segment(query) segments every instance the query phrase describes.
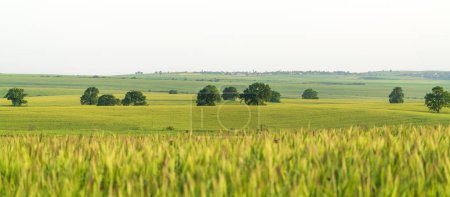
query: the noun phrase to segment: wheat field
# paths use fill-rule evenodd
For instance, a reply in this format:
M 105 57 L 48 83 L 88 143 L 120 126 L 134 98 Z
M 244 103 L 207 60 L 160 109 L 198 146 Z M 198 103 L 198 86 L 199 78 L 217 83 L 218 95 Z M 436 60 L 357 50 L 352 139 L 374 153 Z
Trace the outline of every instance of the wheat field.
M 116 133 L 148 133 L 166 131 L 170 126 L 175 131 L 212 131 L 225 130 L 286 129 L 309 128 L 347 128 L 353 126 L 359 126 L 369 128 L 374 126 L 397 125 L 414 125 L 418 126 L 443 125 L 450 125 L 450 113 L 448 109 L 444 109 L 440 114 L 429 112 L 422 102 L 412 100 L 402 104 L 390 104 L 384 99 L 322 99 L 313 101 L 297 99 L 282 99 L 282 103 L 268 103 L 264 106 L 247 106 L 239 101 L 218 103 L 218 106 L 204 107 L 195 106 L 195 95 L 189 94 L 170 95 L 166 93 L 147 93 L 149 106 L 115 106 L 111 107 L 81 106 L 78 95 L 52 96 L 28 97 L 29 104 L 22 107 L 10 107 L 10 102 L 4 99 L 0 99 L 0 132 L 21 133 L 19 132 L 40 133 L 56 132 L 63 133 L 89 133 L 93 131 L 104 131 Z
M 0 196 L 28 196 L 32 195 L 51 196 L 103 196 L 107 195 L 122 196 L 318 196 L 438 196 L 450 194 L 450 127 L 437 126 L 431 127 L 392 126 L 367 129 L 355 127 L 344 129 L 308 129 L 252 132 L 236 131 L 204 133 L 190 133 L 135 135 L 116 135 L 97 133 L 86 135 L 61 135 L 40 134 L 11 135 L 3 134 L 0 138 Z

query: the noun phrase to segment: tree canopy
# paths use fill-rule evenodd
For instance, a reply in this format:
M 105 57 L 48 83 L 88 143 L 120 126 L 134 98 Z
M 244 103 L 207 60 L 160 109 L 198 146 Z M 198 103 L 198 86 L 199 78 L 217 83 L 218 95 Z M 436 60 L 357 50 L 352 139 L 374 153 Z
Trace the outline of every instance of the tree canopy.
M 221 97 L 218 89 L 213 85 L 208 85 L 206 86 L 198 92 L 197 97 L 197 102 L 196 100 L 197 106 L 215 106 L 217 102 L 219 102 L 221 101 Z
M 84 93 L 80 98 L 80 103 L 83 105 L 96 105 L 98 101 L 98 96 L 99 92 L 98 88 L 94 87 L 90 87 L 86 89 Z
M 318 94 L 318 92 L 312 89 L 308 89 L 304 90 L 304 91 L 302 95 L 302 99 L 319 99 Z
M 109 95 L 103 95 L 98 98 L 98 101 L 97 106 L 111 106 L 120 105 L 120 99 L 116 98 L 115 96 L 111 95 L 107 94 Z
M 272 91 L 269 85 L 268 84 L 260 83 L 253 83 L 239 96 L 241 100 L 245 102 L 248 105 L 265 105 L 265 102 L 270 100 L 272 96 Z
M 425 104 L 429 109 L 430 111 L 434 111 L 438 113 L 440 112 L 443 107 L 449 107 L 450 101 L 450 97 L 448 92 L 443 89 L 445 88 L 438 86 L 437 86 L 433 88 L 431 93 L 427 93 L 425 97 Z
M 127 92 L 124 99 L 122 100 L 122 104 L 126 106 L 133 105 L 138 106 L 143 105 L 147 105 L 146 96 L 140 91 L 136 91 L 132 90 L 132 91 Z
M 27 103 L 27 101 L 23 99 L 28 95 L 24 93 L 24 89 L 16 88 L 11 88 L 4 97 L 11 101 L 13 106 L 20 106 Z
M 279 103 L 280 103 L 281 95 L 280 93 L 276 91 L 272 91 L 272 95 L 270 101 L 270 102 Z
M 389 102 L 392 103 L 404 103 L 404 95 L 403 91 L 401 87 L 395 87 L 392 91 L 389 96 Z
M 227 87 L 223 89 L 222 97 L 224 100 L 228 100 L 232 101 L 236 100 L 239 96 L 239 94 L 236 88 L 234 87 Z

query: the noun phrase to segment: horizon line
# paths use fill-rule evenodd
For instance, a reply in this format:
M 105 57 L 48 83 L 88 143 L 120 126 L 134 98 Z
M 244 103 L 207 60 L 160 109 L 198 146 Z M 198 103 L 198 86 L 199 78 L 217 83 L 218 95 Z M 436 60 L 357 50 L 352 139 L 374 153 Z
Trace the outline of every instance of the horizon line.
M 313 72 L 334 73 L 343 72 L 351 74 L 363 74 L 367 73 L 386 72 L 450 72 L 449 70 L 381 70 L 363 71 L 359 72 L 355 71 L 335 70 L 288 70 L 266 71 L 256 71 L 258 70 L 247 71 L 243 70 L 239 71 L 223 71 L 211 70 L 189 71 L 178 71 L 174 70 L 170 71 L 164 71 L 162 70 L 158 71 L 146 72 L 137 70 L 136 72 L 132 73 L 110 74 L 79 74 L 73 73 L 75 74 L 51 73 L 0 73 L 0 75 L 35 75 L 68 76 L 112 76 L 133 75 L 137 75 L 141 74 L 143 75 L 156 74 L 160 72 L 165 74 L 194 73 L 257 73 L 261 74 L 268 73 L 274 73 L 281 72 L 279 73 L 300 72 Z

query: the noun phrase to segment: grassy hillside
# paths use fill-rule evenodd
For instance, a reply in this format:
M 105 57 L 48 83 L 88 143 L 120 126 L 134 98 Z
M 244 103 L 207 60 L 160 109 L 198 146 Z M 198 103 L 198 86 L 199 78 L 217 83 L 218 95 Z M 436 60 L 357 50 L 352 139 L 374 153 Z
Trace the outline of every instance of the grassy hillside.
M 358 125 L 366 127 L 388 125 L 408 124 L 419 125 L 431 125 L 442 124 L 446 125 L 450 123 L 450 112 L 447 108 L 440 114 L 429 112 L 422 102 L 408 101 L 404 104 L 388 104 L 386 100 L 372 99 L 324 99 L 312 101 L 297 99 L 283 99 L 281 103 L 270 103 L 266 106 L 247 106 L 237 102 L 226 102 L 214 107 L 195 107 L 195 95 L 184 94 L 172 95 L 165 93 L 152 93 L 146 95 L 149 99 L 149 106 L 118 106 L 112 107 L 80 106 L 78 95 L 53 96 L 29 97 L 29 106 L 19 107 L 9 107 L 10 103 L 4 99 L 0 99 L 0 130 L 45 131 L 72 131 L 87 132 L 96 131 L 133 132 L 161 131 L 171 127 L 178 131 L 193 130 L 263 129 L 321 128 L 340 128 Z

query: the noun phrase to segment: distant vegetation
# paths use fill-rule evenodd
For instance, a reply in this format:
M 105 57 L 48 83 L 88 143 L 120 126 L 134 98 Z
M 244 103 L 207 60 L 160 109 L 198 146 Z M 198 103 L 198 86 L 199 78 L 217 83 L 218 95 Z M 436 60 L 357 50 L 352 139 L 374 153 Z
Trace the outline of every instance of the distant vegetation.
M 360 73 L 354 73 L 346 71 L 282 71 L 277 71 L 259 72 L 255 71 L 249 72 L 226 72 L 204 71 L 201 72 L 191 72 L 195 74 L 210 75 L 242 76 L 265 76 L 280 75 L 303 76 L 307 75 L 340 76 L 356 76 L 362 79 L 371 80 L 378 80 L 387 79 L 386 77 L 387 75 L 389 79 L 391 76 L 408 77 L 412 77 L 428 79 L 439 80 L 450 80 L 450 72 L 442 71 L 376 71 Z M 155 74 L 163 75 L 174 74 L 182 74 L 186 72 L 170 72 L 162 73 L 156 72 Z M 204 81 L 217 82 L 221 80 L 216 78 L 207 80 L 203 79 L 198 81 Z M 364 85 L 364 83 L 350 83 L 346 85 Z M 329 85 L 339 85 L 342 83 L 329 83 Z
M 312 89 L 307 89 L 303 91 L 302 95 L 302 99 L 319 99 L 318 94 L 318 92 Z
M 198 106 L 214 106 L 219 102 L 222 100 L 218 89 L 213 85 L 208 85 L 206 86 L 198 92 L 197 96 L 197 100 L 196 102 Z
M 449 93 L 439 86 L 433 88 L 431 93 L 426 94 L 425 99 L 425 103 L 429 110 L 439 113 L 443 107 L 450 107 L 450 97 Z
M 97 105 L 100 106 L 111 106 L 120 105 L 121 103 L 120 99 L 116 98 L 114 95 L 110 95 L 106 94 L 108 95 L 103 95 L 99 97 Z
M 27 103 L 27 101 L 23 99 L 28 95 L 24 93 L 24 89 L 16 88 L 11 88 L 4 97 L 5 98 L 11 101 L 13 106 L 20 106 Z
M 82 105 L 96 105 L 98 103 L 98 99 L 99 89 L 95 87 L 90 87 L 88 88 L 87 88 L 82 96 L 81 95 L 80 101 Z
M 450 80 L 450 72 L 434 71 L 436 72 L 429 71 L 426 71 L 422 72 L 408 72 L 401 74 L 404 76 L 420 77 L 428 79 L 441 80 Z
M 272 91 L 270 102 L 276 103 L 280 103 L 281 101 L 281 95 L 280 93 L 276 91 Z
M 277 75 L 328 75 L 351 75 L 356 73 L 351 73 L 347 71 L 335 71 L 331 72 L 325 71 L 274 71 L 260 72 L 256 71 L 248 72 L 224 72 L 206 71 L 202 71 L 200 72 L 194 72 L 192 73 L 208 74 L 229 75 L 241 75 L 250 76 L 254 75 L 258 76 Z
M 167 93 L 172 94 L 178 94 L 178 91 L 176 90 L 169 90 L 169 92 Z
M 265 105 L 265 102 L 270 100 L 272 96 L 272 91 L 269 85 L 268 84 L 260 83 L 253 83 L 253 84 L 248 87 L 248 88 L 244 90 L 242 94 L 238 97 L 248 105 Z
M 125 97 L 122 101 L 122 105 L 126 106 L 133 105 L 138 106 L 147 105 L 147 100 L 145 95 L 140 91 L 134 91 L 134 90 L 126 93 Z
M 404 95 L 403 91 L 401 87 L 395 87 L 392 91 L 389 96 L 389 102 L 392 103 L 404 103 Z
M 265 102 L 269 101 L 270 102 L 280 102 L 280 97 L 281 97 L 280 93 L 271 90 L 270 86 L 266 84 L 262 83 L 253 83 L 246 89 L 240 95 L 235 87 L 226 87 L 223 91 L 221 96 L 216 87 L 210 84 L 198 92 L 197 97 L 197 106 L 214 106 L 223 99 L 224 100 L 234 101 L 238 98 L 246 104 L 249 105 L 265 105 Z
M 339 82 L 304 82 L 301 84 L 313 84 L 328 85 L 366 85 L 366 83 L 356 82 L 349 83 Z
M 222 94 L 222 98 L 225 100 L 234 101 L 239 97 L 239 93 L 235 87 L 227 87 L 225 88 L 224 89 Z

